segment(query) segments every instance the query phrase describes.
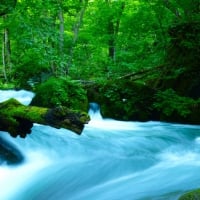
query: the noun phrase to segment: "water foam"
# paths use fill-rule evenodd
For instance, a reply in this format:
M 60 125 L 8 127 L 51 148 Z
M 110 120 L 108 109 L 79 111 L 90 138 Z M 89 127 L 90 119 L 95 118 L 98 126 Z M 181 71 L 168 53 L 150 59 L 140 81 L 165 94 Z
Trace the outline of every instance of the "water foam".
M 6 101 L 7 100 L 11 98 L 15 98 L 16 99 L 20 102 L 25 105 L 28 105 L 31 101 L 34 96 L 34 94 L 35 93 L 24 90 L 17 91 L 15 90 L 0 90 L 0 102 Z

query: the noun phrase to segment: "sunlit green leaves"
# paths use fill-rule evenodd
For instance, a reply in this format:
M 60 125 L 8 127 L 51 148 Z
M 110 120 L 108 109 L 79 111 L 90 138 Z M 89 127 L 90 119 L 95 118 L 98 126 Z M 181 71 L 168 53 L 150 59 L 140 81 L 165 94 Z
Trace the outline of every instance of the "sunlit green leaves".
M 195 21 L 198 17 L 199 2 L 196 0 L 168 0 L 166 1 L 160 0 L 89 0 L 77 1 L 69 0 L 19 0 L 15 9 L 9 15 L 6 20 L 0 24 L 1 32 L 5 28 L 9 29 L 12 53 L 12 62 L 16 72 L 20 67 L 30 65 L 30 70 L 33 66 L 41 71 L 48 69 L 51 71 L 53 66 L 57 70 L 63 71 L 66 66 L 69 68 L 69 75 L 76 79 L 82 78 L 93 79 L 103 77 L 116 77 L 146 68 L 152 68 L 164 64 L 164 58 L 169 46 L 170 39 L 174 39 L 168 33 L 171 27 L 176 26 L 176 24 Z M 186 39 L 183 40 L 178 44 L 191 50 L 199 44 L 195 40 L 191 40 L 189 35 Z M 64 31 L 61 35 L 60 28 L 60 20 L 58 16 L 59 11 L 63 11 L 63 23 Z M 84 14 L 80 20 L 81 10 L 85 6 Z M 109 53 L 113 49 L 113 56 Z M 176 30 L 177 34 L 182 30 Z M 60 49 L 61 39 L 63 43 Z M 1 0 L 4 4 L 6 2 Z

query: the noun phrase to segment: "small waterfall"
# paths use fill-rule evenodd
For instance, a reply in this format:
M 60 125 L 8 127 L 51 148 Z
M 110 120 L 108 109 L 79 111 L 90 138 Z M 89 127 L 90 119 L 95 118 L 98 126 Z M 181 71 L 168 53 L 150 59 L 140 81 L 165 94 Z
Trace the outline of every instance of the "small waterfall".
M 139 123 L 128 122 L 115 120 L 108 118 L 104 118 L 102 117 L 99 104 L 93 102 L 91 103 L 90 104 L 90 108 L 88 113 L 90 116 L 91 120 L 88 125 L 84 125 L 87 127 L 94 127 L 102 129 L 113 130 L 130 130 L 130 131 L 138 129 L 140 127 L 136 124 L 141 124 Z
M 102 120 L 102 117 L 100 112 L 100 108 L 99 104 L 95 103 L 90 103 L 89 106 L 90 104 L 89 114 L 92 120 Z

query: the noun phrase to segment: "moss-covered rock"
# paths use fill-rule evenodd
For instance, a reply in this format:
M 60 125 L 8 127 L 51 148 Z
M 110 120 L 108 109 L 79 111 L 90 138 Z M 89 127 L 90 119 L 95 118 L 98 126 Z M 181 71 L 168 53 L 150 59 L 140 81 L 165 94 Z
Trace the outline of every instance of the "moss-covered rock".
M 61 106 L 52 109 L 33 106 L 27 106 L 23 105 L 16 100 L 12 98 L 0 104 L 0 130 L 9 132 L 12 136 L 16 137 L 18 134 L 22 137 L 26 136 L 29 132 L 30 134 L 33 123 L 37 123 L 41 124 L 48 125 L 58 128 L 65 128 L 73 131 L 79 134 L 81 134 L 85 123 L 89 122 L 89 117 L 87 113 L 80 111 L 75 111 Z
M 133 120 L 146 121 L 152 119 L 153 117 L 152 107 L 155 91 L 144 85 L 136 83 L 130 80 L 121 79 L 119 80 L 112 80 L 102 83 L 97 83 L 92 86 L 87 87 L 89 101 L 94 101 L 100 104 L 103 117 L 112 118 L 122 120 Z
M 64 106 L 74 110 L 78 110 L 87 111 L 88 109 L 88 101 L 87 97 L 86 92 L 83 88 L 79 83 L 66 78 L 56 78 L 52 77 L 45 82 L 38 86 L 35 92 L 35 96 L 32 101 L 31 104 L 32 105 L 52 108 L 60 106 Z
M 200 200 L 200 189 L 196 189 L 198 190 L 194 190 L 187 193 L 183 195 L 178 199 L 181 200 Z
M 155 92 L 151 89 L 143 85 L 134 83 L 135 82 L 124 80 L 117 80 L 115 81 L 106 83 L 101 89 L 101 91 L 104 104 L 101 105 L 102 113 L 104 115 L 108 117 L 113 117 L 117 119 L 128 120 L 135 120 L 144 121 L 148 120 L 152 118 L 152 113 L 151 113 L 153 98 Z

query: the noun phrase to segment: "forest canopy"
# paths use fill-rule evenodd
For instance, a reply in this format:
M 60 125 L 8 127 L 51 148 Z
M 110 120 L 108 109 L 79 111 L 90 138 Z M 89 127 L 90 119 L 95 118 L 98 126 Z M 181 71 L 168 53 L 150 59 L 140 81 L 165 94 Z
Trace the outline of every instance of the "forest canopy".
M 2 54 L 0 61 L 0 73 L 2 82 L 15 82 L 15 84 L 24 85 L 29 81 L 41 82 L 49 76 L 69 76 L 73 79 L 85 79 L 89 80 L 119 77 L 123 75 L 160 66 L 164 66 L 155 72 L 155 71 L 148 76 L 148 79 L 159 77 L 166 69 L 170 64 L 173 72 L 170 76 L 173 76 L 184 71 L 186 66 L 182 66 L 182 54 L 177 67 L 173 61 L 177 59 L 176 50 L 176 46 L 171 47 L 172 40 L 176 40 L 181 39 L 180 44 L 185 47 L 191 49 L 198 56 L 197 51 L 199 43 L 199 0 L 158 0 L 154 1 L 148 0 L 83 0 L 79 1 L 65 0 L 18 0 L 17 5 L 15 0 L 6 1 L 1 0 L 0 14 L 2 15 L 0 19 L 0 29 L 3 40 L 1 44 Z M 174 48 L 169 52 L 170 48 Z

